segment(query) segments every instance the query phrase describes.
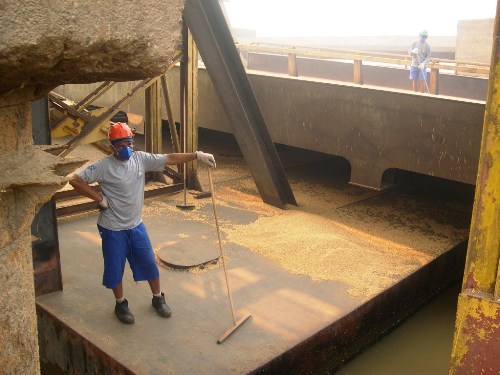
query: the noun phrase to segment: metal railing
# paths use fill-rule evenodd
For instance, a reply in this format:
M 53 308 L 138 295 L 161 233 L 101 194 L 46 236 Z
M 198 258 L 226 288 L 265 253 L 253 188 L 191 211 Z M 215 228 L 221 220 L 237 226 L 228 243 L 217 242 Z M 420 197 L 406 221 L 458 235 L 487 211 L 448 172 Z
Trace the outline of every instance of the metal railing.
M 370 51 L 355 50 L 313 47 L 280 44 L 264 43 L 253 43 L 249 45 L 237 44 L 237 48 L 241 51 L 279 55 L 284 55 L 288 56 L 288 75 L 298 77 L 297 64 L 297 57 L 318 59 L 325 60 L 344 60 L 353 62 L 353 83 L 363 85 L 363 62 L 378 63 L 387 66 L 398 66 L 408 69 L 411 64 L 411 56 L 408 54 L 399 54 Z M 430 68 L 429 88 L 429 92 L 433 94 L 439 94 L 439 72 L 442 70 L 456 74 L 471 76 L 488 77 L 490 71 L 489 64 L 475 62 L 454 60 L 438 58 L 431 58 L 426 68 Z

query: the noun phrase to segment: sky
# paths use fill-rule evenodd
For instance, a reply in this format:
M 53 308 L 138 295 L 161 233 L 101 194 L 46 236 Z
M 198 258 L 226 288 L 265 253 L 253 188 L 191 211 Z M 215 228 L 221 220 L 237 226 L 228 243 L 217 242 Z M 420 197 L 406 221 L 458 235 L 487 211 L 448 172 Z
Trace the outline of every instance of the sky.
M 478 0 L 474 1 L 454 0 L 420 0 L 414 1 L 390 0 L 238 0 L 224 0 L 225 6 L 232 28 L 255 29 L 258 37 L 310 36 L 400 36 L 417 35 L 423 29 L 428 30 L 429 36 L 456 36 L 458 20 L 472 19 L 495 18 L 497 0 Z

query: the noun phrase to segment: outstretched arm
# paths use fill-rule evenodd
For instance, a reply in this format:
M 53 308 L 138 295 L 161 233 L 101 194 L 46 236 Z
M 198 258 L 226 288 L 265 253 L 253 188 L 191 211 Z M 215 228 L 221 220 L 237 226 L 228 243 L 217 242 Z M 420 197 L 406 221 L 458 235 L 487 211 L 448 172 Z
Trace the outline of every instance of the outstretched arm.
M 196 159 L 196 153 L 170 153 L 172 154 L 167 154 L 166 161 L 165 165 L 176 165 L 186 163 L 190 161 L 192 161 Z
M 215 168 L 216 166 L 215 160 L 212 154 L 201 152 L 203 151 L 197 151 L 193 153 L 177 153 L 167 154 L 166 161 L 165 165 L 176 165 L 186 163 L 190 161 L 197 160 L 211 167 Z

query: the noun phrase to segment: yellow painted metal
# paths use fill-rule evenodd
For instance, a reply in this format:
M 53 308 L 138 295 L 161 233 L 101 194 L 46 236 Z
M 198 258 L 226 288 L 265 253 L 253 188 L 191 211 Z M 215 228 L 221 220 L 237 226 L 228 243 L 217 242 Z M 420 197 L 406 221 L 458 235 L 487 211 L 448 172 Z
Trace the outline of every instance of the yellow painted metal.
M 500 130 L 500 65 L 498 56 L 494 56 L 492 67 L 492 73 L 490 77 L 484 122 L 474 206 L 470 232 L 468 253 L 464 279 L 464 289 L 476 289 L 493 295 L 497 282 L 498 274 L 497 274 L 500 255 Z M 496 46 L 494 55 L 500 52 Z
M 355 60 L 353 66 L 353 81 L 355 84 L 359 84 L 362 85 L 363 83 L 363 77 L 362 68 L 363 70 L 362 61 L 360 60 Z
M 499 353 L 500 349 L 500 304 L 487 298 L 480 294 L 477 295 L 461 293 L 459 297 L 456 326 L 449 375 L 456 375 L 483 374 L 500 374 L 500 369 Z
M 75 119 L 67 117 L 62 121 L 55 127 L 51 130 L 51 135 L 52 139 L 63 138 L 63 137 L 74 136 L 80 133 L 81 130 L 85 124 L 84 120 L 79 118 Z M 81 140 L 80 144 L 85 144 L 92 143 L 97 141 L 102 140 L 107 138 L 107 133 L 109 126 L 109 121 L 106 121 L 106 123 L 102 124 L 91 132 L 85 137 Z M 107 108 L 100 108 L 92 111 L 91 113 L 92 117 L 97 117 L 109 109 Z
M 500 104 L 500 9 L 500 0 L 498 0 L 492 60 L 483 130 L 475 197 L 463 284 L 457 307 L 457 316 L 450 368 L 450 374 L 500 374 L 500 272 Z
M 51 131 L 51 138 L 54 139 L 62 138 L 79 132 L 77 129 L 81 128 L 84 124 L 84 121 L 81 119 L 75 119 L 67 117 L 62 121 L 55 127 Z
M 177 130 L 175 125 L 174 114 L 172 107 L 172 103 L 170 97 L 170 93 L 167 81 L 164 73 L 161 77 L 162 90 L 169 126 L 171 137 L 173 149 L 175 153 L 179 153 L 181 150 Z
M 198 104 L 198 91 L 197 87 L 198 81 L 198 51 L 193 36 L 188 28 L 186 35 L 187 35 L 185 47 L 184 63 L 185 85 L 186 89 L 184 98 L 185 102 L 186 140 L 186 147 L 185 152 L 193 152 L 197 150 L 198 146 L 198 131 L 197 126 Z M 196 163 L 188 163 L 187 179 L 188 187 L 192 189 L 202 190 L 196 174 Z
M 147 152 L 158 154 L 163 153 L 162 134 L 161 107 L 161 93 L 160 80 L 154 80 L 156 81 L 145 90 L 145 147 Z M 158 182 L 167 183 L 165 176 L 162 172 L 154 172 L 149 175 L 153 180 Z
M 296 55 L 291 53 L 289 53 L 288 56 L 288 72 L 289 76 L 297 77 L 298 75 L 297 66 Z
M 187 46 L 188 50 L 187 57 L 187 89 L 186 98 L 187 116 L 186 120 L 188 129 L 187 133 L 188 137 L 187 144 L 187 152 L 193 152 L 196 150 L 198 141 L 197 138 L 197 130 L 196 126 L 197 122 L 198 102 L 197 77 L 198 73 L 198 51 L 191 32 L 188 29 L 188 41 Z
M 160 111 L 161 107 L 161 100 L 160 81 L 157 80 L 145 90 L 145 140 L 146 152 L 155 153 L 162 153 L 162 132 L 161 115 Z

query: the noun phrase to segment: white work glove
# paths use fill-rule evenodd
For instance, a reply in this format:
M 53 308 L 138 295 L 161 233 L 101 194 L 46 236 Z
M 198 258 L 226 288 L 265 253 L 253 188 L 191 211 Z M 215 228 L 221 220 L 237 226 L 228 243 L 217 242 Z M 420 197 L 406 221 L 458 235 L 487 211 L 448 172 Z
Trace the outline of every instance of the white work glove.
M 216 163 L 214 158 L 212 154 L 201 152 L 203 151 L 197 151 L 195 152 L 197 160 L 209 166 L 214 168 L 216 167 Z
M 411 51 L 412 54 L 418 54 L 419 53 L 419 49 L 417 48 L 413 48 Z
M 105 195 L 102 195 L 102 197 L 101 201 L 98 202 L 99 209 L 101 210 L 105 210 L 109 208 L 109 204 L 107 199 Z
M 420 70 L 424 70 L 425 66 L 424 63 L 420 63 L 418 66 L 418 67 Z

